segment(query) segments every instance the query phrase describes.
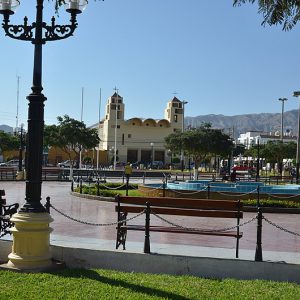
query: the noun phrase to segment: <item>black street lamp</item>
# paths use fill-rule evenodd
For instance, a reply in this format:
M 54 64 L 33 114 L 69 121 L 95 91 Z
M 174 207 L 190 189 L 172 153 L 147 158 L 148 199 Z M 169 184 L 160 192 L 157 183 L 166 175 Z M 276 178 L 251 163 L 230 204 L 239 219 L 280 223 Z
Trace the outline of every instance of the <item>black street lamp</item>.
M 21 125 L 19 138 L 20 140 L 19 152 L 19 156 L 18 171 L 21 172 L 22 172 L 22 167 L 23 163 L 22 165 L 23 158 L 24 142 L 23 125 L 22 123 Z
M 154 154 L 154 143 L 151 142 L 150 144 L 151 148 L 151 152 L 150 161 L 151 159 L 150 164 L 150 168 L 152 169 L 153 168 Z
M 297 144 L 296 161 L 296 182 L 298 185 L 299 181 L 299 169 L 300 161 L 299 163 L 300 155 L 300 104 L 299 102 L 298 117 L 298 127 L 297 140 Z M 300 96 L 300 91 L 294 91 L 293 96 L 298 98 L 299 100 Z
M 256 169 L 256 182 L 258 182 L 260 177 L 259 173 L 260 171 L 260 141 L 261 140 L 257 139 L 257 161 L 256 166 L 257 164 Z
M 27 156 L 27 166 L 26 194 L 25 203 L 19 212 L 45 212 L 45 209 L 41 202 L 42 167 L 43 149 L 44 110 L 44 102 L 46 99 L 42 92 L 42 47 L 46 42 L 64 39 L 72 36 L 78 25 L 76 18 L 77 14 L 81 13 L 87 4 L 87 0 L 65 0 L 66 7 L 66 11 L 71 14 L 70 25 L 57 25 L 53 16 L 49 26 L 43 20 L 43 6 L 44 0 L 36 0 L 36 20 L 31 24 L 28 23 L 28 18 L 25 16 L 23 25 L 14 25 L 10 24 L 10 17 L 21 2 L 18 0 L 0 0 L 0 13 L 3 14 L 3 21 L 2 26 L 7 36 L 14 39 L 28 41 L 34 44 L 34 55 L 33 78 L 32 93 L 26 97 L 29 102 L 28 115 L 28 129 L 26 146 Z

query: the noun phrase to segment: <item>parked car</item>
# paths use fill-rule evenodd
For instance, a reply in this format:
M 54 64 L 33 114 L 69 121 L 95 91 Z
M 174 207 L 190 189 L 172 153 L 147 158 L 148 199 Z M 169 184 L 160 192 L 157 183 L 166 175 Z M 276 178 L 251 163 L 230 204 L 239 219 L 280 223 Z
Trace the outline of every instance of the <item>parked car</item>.
M 71 163 L 70 160 L 66 160 L 66 161 L 61 162 L 56 165 L 59 167 L 66 168 L 70 168 L 71 167 Z
M 237 173 L 244 174 L 253 174 L 257 171 L 256 170 L 254 167 L 248 166 L 235 166 L 232 168 L 232 172 L 234 169 Z
M 161 161 L 154 161 L 148 165 L 148 168 L 155 169 L 163 169 L 164 165 L 165 164 Z
M 13 159 L 15 160 L 8 160 L 10 161 L 0 163 L 0 167 L 16 167 L 16 169 L 19 165 L 19 160 L 17 159 Z M 22 160 L 22 166 L 24 166 L 24 160 Z

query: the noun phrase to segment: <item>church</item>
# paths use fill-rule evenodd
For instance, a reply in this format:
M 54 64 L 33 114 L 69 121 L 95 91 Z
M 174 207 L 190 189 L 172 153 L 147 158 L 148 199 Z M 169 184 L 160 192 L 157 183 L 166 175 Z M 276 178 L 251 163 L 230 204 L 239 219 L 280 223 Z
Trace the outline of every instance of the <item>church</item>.
M 99 151 L 107 151 L 108 155 L 108 161 L 112 162 L 114 158 L 114 153 L 116 152 L 117 161 L 121 163 L 129 162 L 133 163 L 137 162 L 146 165 L 154 161 L 160 161 L 166 164 L 171 162 L 171 155 L 165 147 L 164 138 L 173 132 L 182 131 L 184 124 L 184 102 L 175 97 L 168 102 L 164 114 L 164 119 L 154 119 L 149 117 L 145 118 L 136 117 L 126 120 L 125 117 L 125 105 L 121 96 L 115 93 L 108 99 L 106 106 L 105 115 L 98 126 L 100 140 Z

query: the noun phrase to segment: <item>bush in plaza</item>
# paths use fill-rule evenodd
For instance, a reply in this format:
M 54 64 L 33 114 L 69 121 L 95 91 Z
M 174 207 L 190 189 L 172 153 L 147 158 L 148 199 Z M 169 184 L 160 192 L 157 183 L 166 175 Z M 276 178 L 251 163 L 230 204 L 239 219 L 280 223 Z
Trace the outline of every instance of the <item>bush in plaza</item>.
M 281 200 L 265 199 L 261 199 L 259 202 L 261 207 L 268 207 L 287 208 L 300 208 L 300 203 L 298 202 L 293 201 L 289 200 L 290 201 L 285 200 Z M 257 205 L 257 201 L 254 199 L 250 199 L 248 200 L 242 200 L 244 206 L 255 206 Z

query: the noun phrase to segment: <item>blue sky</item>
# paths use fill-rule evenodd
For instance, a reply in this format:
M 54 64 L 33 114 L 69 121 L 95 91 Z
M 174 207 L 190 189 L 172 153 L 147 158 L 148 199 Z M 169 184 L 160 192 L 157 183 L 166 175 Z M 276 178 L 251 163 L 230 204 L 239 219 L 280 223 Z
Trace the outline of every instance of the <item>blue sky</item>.
M 67 114 L 76 119 L 81 119 L 81 91 L 84 86 L 83 120 L 88 126 L 98 121 L 99 93 L 100 87 L 102 91 L 101 115 L 103 118 L 106 101 L 116 85 L 124 99 L 125 107 L 125 118 L 138 117 L 162 118 L 167 101 L 173 97 L 175 92 L 179 99 L 188 101 L 186 108 L 186 116 L 195 116 L 209 114 L 233 115 L 266 112 L 281 112 L 281 103 L 276 99 L 286 96 L 285 110 L 298 109 L 298 100 L 292 96 L 293 90 L 300 90 L 300 25 L 290 32 L 283 32 L 280 27 L 261 27 L 262 16 L 258 15 L 256 6 L 249 5 L 233 8 L 232 1 L 202 0 L 109 0 L 95 2 L 91 0 L 87 8 L 78 18 L 79 26 L 73 37 L 62 41 L 50 42 L 43 47 L 43 78 L 44 94 L 48 99 L 45 103 L 45 124 L 56 123 L 56 116 Z M 7 38 L 1 29 L 0 38 L 1 71 L 0 124 L 16 125 L 17 74 L 21 77 L 20 82 L 19 107 L 19 123 L 27 123 L 27 102 L 26 97 L 30 92 L 32 80 L 33 46 L 28 42 L 18 41 Z M 11 23 L 20 23 L 26 14 L 32 22 L 35 14 L 35 0 L 21 0 L 21 5 L 15 15 L 11 17 Z M 44 7 L 45 15 L 44 20 L 49 21 L 54 11 L 54 4 L 46 1 Z M 68 23 L 69 15 L 61 8 L 57 23 Z

